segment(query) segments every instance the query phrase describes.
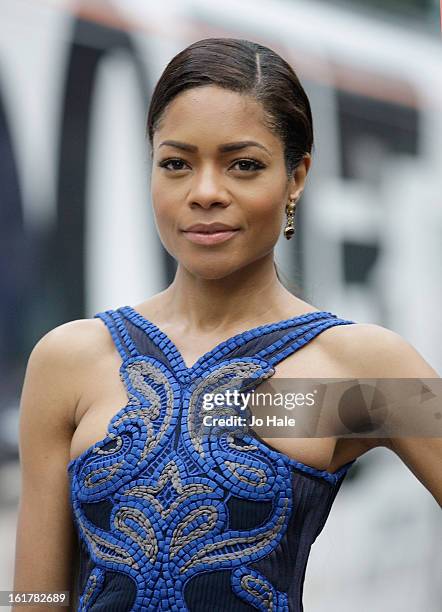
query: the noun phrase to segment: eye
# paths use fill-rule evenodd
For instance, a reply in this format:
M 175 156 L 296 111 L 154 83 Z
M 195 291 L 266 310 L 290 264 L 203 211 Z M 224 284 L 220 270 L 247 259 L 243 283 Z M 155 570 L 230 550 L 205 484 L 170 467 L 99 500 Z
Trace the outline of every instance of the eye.
M 257 171 L 263 169 L 265 166 L 256 160 L 252 159 L 248 159 L 242 158 L 244 159 L 236 160 L 234 164 L 234 165 L 241 164 L 246 164 L 246 166 L 252 164 L 254 167 L 250 170 L 246 170 L 243 165 L 242 170 L 243 170 L 247 171 L 245 172 Z
M 184 160 L 177 158 L 171 158 L 163 161 L 158 164 L 161 167 L 163 167 L 170 171 L 171 170 L 180 170 L 184 169 L 180 167 L 168 168 L 169 164 L 173 163 L 176 164 L 180 164 L 185 163 Z
M 236 160 L 233 165 L 236 166 L 239 164 L 243 164 L 239 169 L 248 173 L 258 171 L 266 167 L 261 163 L 256 160 L 252 159 L 242 158 L 243 159 Z M 177 158 L 170 158 L 158 163 L 158 166 L 164 168 L 169 171 L 179 171 L 184 169 L 180 164 L 185 164 L 184 160 Z M 169 166 L 173 163 L 173 167 Z

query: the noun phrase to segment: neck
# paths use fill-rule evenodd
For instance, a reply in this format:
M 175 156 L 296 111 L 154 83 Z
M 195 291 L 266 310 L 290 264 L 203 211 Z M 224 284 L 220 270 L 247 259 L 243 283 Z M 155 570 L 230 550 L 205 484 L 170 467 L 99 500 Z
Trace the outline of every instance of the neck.
M 227 276 L 217 279 L 207 279 L 195 276 L 181 265 L 178 266 L 174 280 L 168 288 L 161 293 L 161 313 L 167 313 L 167 318 L 176 322 L 183 321 L 183 327 L 201 331 L 212 331 L 219 327 L 225 329 L 236 327 L 243 322 L 250 327 L 263 321 L 270 322 L 288 317 L 287 312 L 299 300 L 282 285 L 276 274 L 272 252 L 264 258 L 238 270 Z

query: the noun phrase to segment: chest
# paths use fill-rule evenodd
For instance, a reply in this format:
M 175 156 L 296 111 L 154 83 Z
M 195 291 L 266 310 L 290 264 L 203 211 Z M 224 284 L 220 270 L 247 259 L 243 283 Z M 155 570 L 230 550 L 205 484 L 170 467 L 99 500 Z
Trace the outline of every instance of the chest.
M 71 441 L 70 456 L 73 460 L 107 435 L 108 425 L 113 416 L 128 403 L 127 393 L 119 374 L 121 359 L 116 350 L 105 353 L 100 361 L 89 367 L 82 378 L 81 396 L 76 413 L 76 428 Z M 359 439 L 340 439 L 337 444 L 335 437 L 300 437 L 299 431 L 296 437 L 288 436 L 286 430 L 281 437 L 276 437 L 276 431 L 273 427 L 270 436 L 262 435 L 262 440 L 270 447 L 314 468 L 332 472 L 348 461 L 358 457 L 365 450 Z M 275 381 L 274 389 L 281 383 L 298 378 L 338 378 L 348 376 L 348 372 L 343 371 L 337 360 L 332 358 L 323 349 L 318 341 L 307 345 L 275 366 L 275 372 L 269 381 Z M 199 346 L 196 353 L 194 345 L 182 346 L 181 352 L 187 364 L 193 364 L 206 348 Z M 264 390 L 266 382 L 260 387 Z

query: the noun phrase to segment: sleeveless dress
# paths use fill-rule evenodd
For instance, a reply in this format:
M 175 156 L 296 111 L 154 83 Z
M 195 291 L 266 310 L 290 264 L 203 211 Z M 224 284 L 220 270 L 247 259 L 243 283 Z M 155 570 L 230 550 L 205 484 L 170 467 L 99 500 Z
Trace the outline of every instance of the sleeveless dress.
M 77 610 L 128 611 L 160 610 L 209 612 L 259 610 L 302 612 L 303 583 L 310 549 L 324 525 L 338 491 L 354 459 L 333 473 L 306 465 L 271 447 L 254 431 L 201 436 L 198 427 L 203 393 L 228 387 L 230 381 L 243 381 L 247 389 L 275 373 L 273 367 L 330 327 L 355 323 L 325 311 L 309 313 L 237 334 L 201 356 L 192 367 L 187 367 L 176 345 L 156 326 L 129 305 L 95 314 L 106 325 L 121 356 L 120 377 L 126 389 L 129 402 L 110 419 L 107 436 L 68 463 L 72 511 L 79 544 L 79 569 L 77 579 Z

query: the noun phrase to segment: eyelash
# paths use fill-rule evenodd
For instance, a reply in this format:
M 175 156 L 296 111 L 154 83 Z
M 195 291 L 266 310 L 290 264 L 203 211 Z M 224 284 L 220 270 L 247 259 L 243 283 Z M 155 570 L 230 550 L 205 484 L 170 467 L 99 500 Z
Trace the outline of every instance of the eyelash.
M 234 160 L 234 164 L 241 162 L 248 162 L 255 165 L 255 170 L 246 170 L 247 173 L 258 171 L 266 167 L 260 162 L 256 160 L 247 158 L 240 158 L 242 159 Z M 186 163 L 182 159 L 178 158 L 169 158 L 159 163 L 158 166 L 162 167 L 169 171 L 174 171 L 166 167 L 172 162 L 182 162 Z M 184 169 L 182 168 L 178 168 L 177 171 Z

